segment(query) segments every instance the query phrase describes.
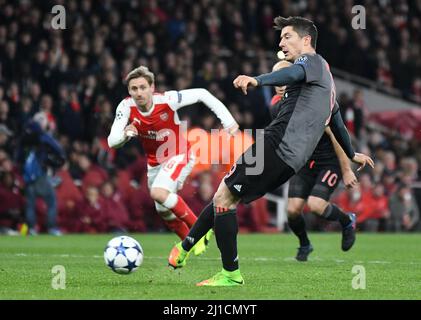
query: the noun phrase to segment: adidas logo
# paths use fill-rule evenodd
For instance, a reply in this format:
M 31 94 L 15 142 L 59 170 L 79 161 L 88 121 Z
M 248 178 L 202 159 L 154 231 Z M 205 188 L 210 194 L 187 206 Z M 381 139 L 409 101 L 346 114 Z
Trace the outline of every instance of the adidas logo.
M 233 186 L 235 187 L 234 188 L 239 192 L 241 192 L 242 186 L 242 185 L 237 184 Z
M 189 236 L 186 237 L 186 238 L 188 242 L 190 242 L 192 245 L 194 242 L 194 238 Z

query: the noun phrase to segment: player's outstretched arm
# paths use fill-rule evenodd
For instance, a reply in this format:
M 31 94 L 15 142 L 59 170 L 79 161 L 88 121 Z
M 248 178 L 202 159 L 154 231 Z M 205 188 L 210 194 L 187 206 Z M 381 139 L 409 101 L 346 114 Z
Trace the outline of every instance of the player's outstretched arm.
M 202 88 L 196 88 L 192 89 L 188 89 L 179 91 L 170 91 L 165 93 L 170 96 L 170 104 L 174 110 L 176 110 L 182 107 L 200 102 L 204 104 L 218 117 L 221 122 L 223 126 L 230 134 L 234 134 L 238 127 L 237 123 L 229 111 L 224 104 L 207 90 Z
M 325 132 L 329 137 L 333 145 L 336 154 L 339 160 L 340 165 L 344 184 L 348 188 L 352 188 L 358 185 L 358 180 L 351 168 L 350 161 L 342 148 L 337 141 L 330 128 L 326 126 Z
M 353 162 L 358 164 L 361 166 L 356 170 L 359 171 L 364 168 L 367 164 L 373 168 L 374 168 L 374 161 L 368 156 L 364 154 L 360 153 L 355 153 L 351 143 L 351 139 L 349 135 L 348 131 L 342 119 L 337 101 L 335 107 L 336 111 L 333 114 L 329 125 L 334 136 L 341 147 L 349 159 Z
M 352 160 L 354 158 L 355 154 L 354 150 L 352 146 L 350 136 L 341 116 L 337 102 L 336 102 L 334 110 L 337 109 L 333 113 L 329 125 L 334 136 L 346 154 L 348 158 Z
M 254 87 L 261 86 L 281 86 L 294 84 L 294 83 L 305 80 L 306 74 L 304 68 L 300 65 L 295 64 L 288 67 L 269 73 L 260 75 L 256 77 L 250 77 L 245 75 L 241 75 L 236 78 L 233 82 L 234 87 L 242 90 L 245 95 L 247 94 L 247 88 L 250 86 Z
M 138 133 L 135 127 L 132 134 L 131 131 L 127 129 L 131 126 L 134 127 L 133 125 L 126 126 L 129 120 L 129 109 L 124 105 L 124 101 L 122 101 L 117 108 L 115 117 L 111 129 L 110 133 L 107 139 L 108 144 L 110 148 L 118 148 L 123 146 L 130 138 L 134 133 Z

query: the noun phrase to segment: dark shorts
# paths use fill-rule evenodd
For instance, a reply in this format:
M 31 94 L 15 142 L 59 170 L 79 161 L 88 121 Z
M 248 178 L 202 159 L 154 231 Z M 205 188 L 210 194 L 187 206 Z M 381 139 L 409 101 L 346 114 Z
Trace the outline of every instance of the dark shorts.
M 331 195 L 338 185 L 342 177 L 340 166 L 337 161 L 327 160 L 317 161 L 310 160 L 297 174 L 290 179 L 288 197 L 291 198 L 297 198 L 306 199 L 310 196 L 314 196 L 328 201 Z
M 275 148 L 267 140 L 261 139 L 264 146 L 264 150 L 259 150 L 255 143 L 246 150 L 233 166 L 224 179 L 225 183 L 233 195 L 241 199 L 242 202 L 249 203 L 265 195 L 266 193 L 275 189 L 286 182 L 295 174 L 294 170 L 285 163 L 275 152 Z M 254 162 L 249 161 L 253 158 Z

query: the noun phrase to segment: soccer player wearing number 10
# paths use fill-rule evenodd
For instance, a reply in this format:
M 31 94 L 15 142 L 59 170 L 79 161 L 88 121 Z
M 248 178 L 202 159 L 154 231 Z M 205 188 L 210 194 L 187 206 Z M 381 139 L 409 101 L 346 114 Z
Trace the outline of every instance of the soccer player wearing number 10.
M 191 226 L 195 223 L 197 217 L 181 197 L 177 195 L 177 191 L 181 189 L 185 180 L 192 170 L 195 162 L 195 157 L 191 150 L 188 141 L 184 138 L 177 110 L 185 106 L 203 102 L 220 120 L 224 128 L 232 135 L 237 131 L 238 125 L 224 104 L 206 90 L 201 88 L 176 91 L 169 91 L 162 93 L 154 93 L 154 74 L 144 66 L 140 66 L 129 73 L 126 78 L 128 89 L 130 96 L 121 101 L 117 108 L 115 118 L 108 139 L 109 147 L 117 148 L 122 146 L 133 137 L 137 137 L 147 155 L 147 170 L 148 186 L 157 211 L 168 228 L 173 231 L 183 240 L 187 235 Z M 198 255 L 204 252 L 212 230 L 205 234 L 194 248 L 194 253 Z
M 358 181 L 354 173 L 351 168 L 347 154 L 340 146 L 331 130 L 327 127 L 312 155 L 303 168 L 289 180 L 288 201 L 287 212 L 288 210 L 288 223 L 290 228 L 298 238 L 300 243 L 296 257 L 297 261 L 307 261 L 309 254 L 313 251 L 313 247 L 309 239 L 306 231 L 304 219 L 302 215 L 302 211 L 306 202 L 311 212 L 312 212 L 328 221 L 338 221 L 342 227 L 342 251 L 348 251 L 353 246 L 355 239 L 353 228 L 355 221 L 355 214 L 351 213 L 346 214 L 339 208 L 335 205 L 329 203 L 329 199 L 342 178 L 346 187 L 351 188 L 357 185 Z M 287 98 L 284 95 L 286 87 L 281 87 L 275 86 L 276 95 L 272 99 L 271 113 L 273 117 L 280 112 L 283 104 L 283 100 Z M 362 169 L 366 163 L 373 167 L 374 163 L 371 158 L 363 154 L 355 153 L 355 161 L 362 165 L 358 170 Z M 280 61 L 274 66 L 273 71 L 279 70 L 292 64 L 287 61 Z M 338 104 L 337 103 L 332 111 L 332 117 L 336 118 L 339 111 Z M 347 150 L 348 154 L 353 151 Z M 343 131 L 346 127 L 341 127 Z
M 249 86 L 287 86 L 286 98 L 280 111 L 270 125 L 266 127 L 263 134 L 258 136 L 255 143 L 241 156 L 227 176 L 221 182 L 212 202 L 202 212 L 186 239 L 172 248 L 168 260 L 170 265 L 176 268 L 185 266 L 188 255 L 195 242 L 191 239 L 200 239 L 210 228 L 214 227 L 215 236 L 222 260 L 223 269 L 212 277 L 197 284 L 201 286 L 230 286 L 243 285 L 244 281 L 239 269 L 239 259 L 237 249 L 237 239 L 238 229 L 236 213 L 236 207 L 240 201 L 249 203 L 261 197 L 266 193 L 285 183 L 307 163 L 316 147 L 327 125 L 331 126 L 334 133 L 338 132 L 334 125 L 345 125 L 340 121 L 334 123 L 331 118 L 336 99 L 335 86 L 328 63 L 316 53 L 317 29 L 313 22 L 302 17 L 278 18 L 274 21 L 277 29 L 281 31 L 281 40 L 279 44 L 287 59 L 294 64 L 281 70 L 255 77 L 240 75 L 233 82 L 234 86 L 241 89 L 245 95 Z M 338 138 L 338 142 L 345 151 L 349 148 L 350 140 L 347 130 L 342 130 L 345 139 Z M 352 148 L 348 157 L 355 161 L 355 155 Z M 253 164 L 249 162 L 254 156 L 256 160 Z M 263 168 L 262 172 L 255 169 Z M 259 148 L 264 150 L 258 152 Z

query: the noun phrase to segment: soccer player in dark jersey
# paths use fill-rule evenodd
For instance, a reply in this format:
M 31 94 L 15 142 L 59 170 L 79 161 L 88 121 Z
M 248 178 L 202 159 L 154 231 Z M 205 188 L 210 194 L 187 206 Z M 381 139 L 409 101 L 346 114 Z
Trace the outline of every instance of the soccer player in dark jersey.
M 313 251 L 313 247 L 309 241 L 305 227 L 305 222 L 302 215 L 302 211 L 306 202 L 311 212 L 329 221 L 337 221 L 341 224 L 343 233 L 345 233 L 342 238 L 342 251 L 348 251 L 354 243 L 355 239 L 352 235 L 350 217 L 335 205 L 329 203 L 330 196 L 334 191 L 342 178 L 346 187 L 353 187 L 358 183 L 357 179 L 351 168 L 349 160 L 345 153 L 337 142 L 329 127 L 327 127 L 311 157 L 300 171 L 289 180 L 288 201 L 287 212 L 288 210 L 288 223 L 291 229 L 298 238 L 300 243 L 296 257 L 297 261 L 307 261 L 309 254 Z M 275 87 L 276 95 L 272 98 L 271 114 L 274 118 L 282 107 L 286 86 L 282 87 Z M 279 70 L 290 65 L 288 61 L 280 61 L 274 66 L 273 71 Z M 362 154 L 361 157 L 366 157 L 368 164 L 373 167 L 374 163 L 372 159 Z M 333 115 L 340 110 L 335 106 Z M 347 237 L 346 233 L 351 233 L 351 237 Z
M 201 286 L 231 286 L 242 285 L 244 281 L 239 269 L 237 250 L 237 241 L 238 227 L 236 213 L 236 206 L 241 201 L 248 203 L 261 197 L 267 192 L 272 190 L 283 184 L 302 168 L 310 158 L 327 125 L 331 123 L 332 130 L 349 158 L 356 162 L 360 161 L 351 146 L 349 136 L 340 117 L 331 118 L 335 102 L 335 86 L 327 62 L 316 53 L 317 29 L 312 21 L 299 17 L 282 18 L 278 17 L 274 20 L 277 29 L 281 30 L 281 40 L 279 45 L 289 61 L 295 63 L 291 66 L 275 72 L 254 77 L 240 75 L 233 82 L 234 86 L 241 89 L 246 95 L 248 87 L 283 85 L 288 85 L 284 104 L 277 116 L 265 130 L 257 135 L 255 143 L 243 153 L 226 177 L 221 182 L 213 200 L 203 211 L 185 239 L 173 247 L 168 260 L 169 264 L 175 268 L 183 267 L 192 247 L 213 226 L 218 247 L 221 253 L 223 269 L 214 276 L 197 284 Z M 355 218 L 351 222 L 352 236 L 355 236 Z

